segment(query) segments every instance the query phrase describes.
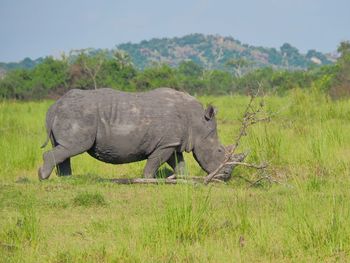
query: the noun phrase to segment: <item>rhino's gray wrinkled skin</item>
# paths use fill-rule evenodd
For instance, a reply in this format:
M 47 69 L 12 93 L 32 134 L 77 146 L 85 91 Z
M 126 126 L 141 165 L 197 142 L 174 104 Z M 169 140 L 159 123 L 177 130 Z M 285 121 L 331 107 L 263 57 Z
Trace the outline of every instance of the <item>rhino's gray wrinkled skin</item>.
M 205 111 L 201 104 L 193 97 L 185 93 L 166 88 L 161 88 L 141 93 L 127 93 L 106 88 L 95 90 L 71 90 L 63 96 L 48 110 L 46 118 L 46 126 L 48 135 L 54 147 L 43 155 L 44 163 L 39 172 L 39 179 L 48 179 L 55 165 L 57 165 L 59 175 L 71 175 L 70 157 L 86 152 L 95 158 L 102 161 L 115 164 L 128 163 L 148 159 L 143 173 L 146 178 L 154 177 L 160 165 L 167 161 L 177 174 L 182 171 L 184 167 L 183 151 L 189 152 L 193 151 L 193 155 L 201 167 L 208 173 L 214 171 L 225 158 L 225 148 L 219 143 L 216 126 L 215 113 L 211 105 Z M 225 167 L 220 173 L 231 174 L 233 167 Z

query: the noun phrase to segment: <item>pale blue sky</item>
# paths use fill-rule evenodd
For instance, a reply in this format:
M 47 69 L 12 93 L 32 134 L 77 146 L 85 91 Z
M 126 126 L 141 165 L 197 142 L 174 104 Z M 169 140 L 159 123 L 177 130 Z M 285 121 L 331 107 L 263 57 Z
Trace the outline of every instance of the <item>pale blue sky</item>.
M 304 52 L 310 49 L 316 49 L 323 52 L 330 52 L 335 51 L 340 41 L 350 40 L 350 0 L 245 0 L 239 1 L 231 0 L 175 0 L 171 1 L 163 0 L 101 0 L 97 1 L 87 0 L 0 0 L 0 61 L 18 61 L 26 57 L 35 58 L 48 55 L 58 55 L 63 51 L 74 49 L 91 47 L 96 48 L 112 48 L 117 44 L 128 42 L 138 42 L 144 39 L 148 40 L 155 37 L 166 37 L 181 36 L 192 33 L 219 34 L 225 36 L 231 36 L 246 44 L 279 48 L 286 41 Z

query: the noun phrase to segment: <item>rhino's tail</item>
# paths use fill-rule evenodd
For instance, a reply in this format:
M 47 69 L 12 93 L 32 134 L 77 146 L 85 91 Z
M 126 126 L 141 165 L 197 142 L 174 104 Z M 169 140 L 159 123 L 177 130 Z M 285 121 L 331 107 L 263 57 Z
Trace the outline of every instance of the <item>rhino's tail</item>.
M 49 139 L 49 135 L 48 133 L 46 140 L 41 146 L 41 148 L 45 148 L 46 147 L 48 143 L 50 138 Z

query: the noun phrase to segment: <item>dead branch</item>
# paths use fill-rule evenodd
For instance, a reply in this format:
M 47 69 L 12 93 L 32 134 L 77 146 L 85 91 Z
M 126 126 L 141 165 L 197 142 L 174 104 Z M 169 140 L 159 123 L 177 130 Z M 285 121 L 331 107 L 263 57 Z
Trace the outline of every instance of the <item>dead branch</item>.
M 258 164 L 260 165 L 254 164 L 243 162 L 232 161 L 230 162 L 225 163 L 228 165 L 240 165 L 245 166 L 251 168 L 260 169 L 264 169 L 268 167 L 268 164 L 266 163 Z
M 166 178 L 167 179 L 149 178 L 119 178 L 107 180 L 110 182 L 118 184 L 170 184 L 190 184 L 203 183 L 205 178 L 206 177 L 185 177 L 175 178 L 173 177 L 172 179 Z M 223 181 L 218 179 L 214 179 L 213 182 L 220 183 L 224 183 Z
M 251 96 L 248 104 L 244 112 L 239 133 L 234 141 L 234 142 L 231 149 L 226 154 L 225 160 L 221 164 L 221 165 L 207 176 L 205 180 L 205 184 L 208 184 L 217 174 L 225 165 L 228 165 L 228 163 L 233 161 L 238 163 L 242 162 L 245 157 L 238 160 L 232 160 L 233 157 L 236 150 L 239 145 L 241 138 L 247 134 L 246 132 L 248 127 L 253 124 L 257 123 L 256 116 L 263 106 L 262 102 L 261 104 L 260 102 L 260 107 L 258 110 L 254 110 L 252 107 L 255 98 L 258 94 L 259 90 L 256 94 Z
M 264 111 L 264 103 L 263 98 L 260 102 L 257 108 L 255 108 L 253 103 L 255 99 L 260 93 L 261 86 L 258 82 L 259 88 L 256 93 L 251 95 L 250 100 L 243 114 L 243 118 L 241 122 L 241 126 L 238 134 L 235 139 L 231 149 L 226 153 L 225 159 L 221 165 L 207 176 L 204 182 L 206 184 L 210 183 L 214 178 L 219 178 L 222 176 L 217 173 L 225 166 L 228 165 L 235 165 L 235 166 L 239 165 L 260 170 L 264 170 L 268 167 L 267 163 L 258 164 L 254 164 L 243 162 L 247 154 L 243 154 L 243 156 L 240 156 L 235 153 L 239 145 L 242 138 L 247 135 L 247 129 L 251 126 L 260 122 L 269 122 L 271 119 L 271 115 L 261 117 L 262 114 L 267 115 Z
M 121 184 L 176 184 L 181 182 L 184 181 L 184 183 L 187 183 L 187 181 L 183 180 L 181 181 L 174 179 L 165 179 L 147 178 L 118 178 L 114 179 L 110 179 L 109 181 L 114 183 Z
M 174 175 L 166 178 L 168 179 L 172 178 L 175 179 L 192 180 L 192 181 L 200 183 L 204 183 L 206 177 L 200 176 L 178 176 Z M 214 178 L 213 178 L 212 182 L 221 183 L 225 183 L 225 180 L 222 179 L 221 180 L 219 176 Z

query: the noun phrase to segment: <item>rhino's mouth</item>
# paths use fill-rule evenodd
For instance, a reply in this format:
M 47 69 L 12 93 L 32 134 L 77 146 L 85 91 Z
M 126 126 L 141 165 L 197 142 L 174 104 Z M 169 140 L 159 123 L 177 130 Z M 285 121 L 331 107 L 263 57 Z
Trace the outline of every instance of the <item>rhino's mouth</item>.
M 231 177 L 232 172 L 236 164 L 227 164 L 221 169 L 215 177 L 217 179 L 228 181 Z M 230 161 L 237 162 L 241 162 L 245 159 L 246 155 L 247 154 L 241 153 L 239 154 L 234 154 L 230 159 Z

